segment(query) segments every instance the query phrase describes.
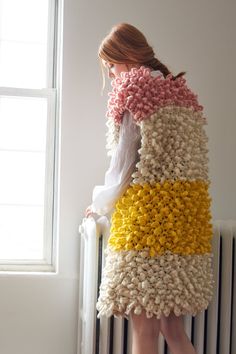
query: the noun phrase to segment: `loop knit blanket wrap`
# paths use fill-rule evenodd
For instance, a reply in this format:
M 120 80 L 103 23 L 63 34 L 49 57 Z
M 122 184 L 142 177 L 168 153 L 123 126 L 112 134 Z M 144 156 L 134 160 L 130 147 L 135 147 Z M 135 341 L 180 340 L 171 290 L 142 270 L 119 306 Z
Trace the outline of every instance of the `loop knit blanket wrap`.
M 213 295 L 212 239 L 213 233 L 210 208 L 211 202 L 209 191 L 207 138 L 204 127 L 207 123 L 203 113 L 203 107 L 199 105 L 197 97 L 187 86 L 184 78 L 173 79 L 171 74 L 164 78 L 161 74 L 153 78 L 150 69 L 143 66 L 138 69 L 134 68 L 129 72 L 122 73 L 120 78 L 113 79 L 107 112 L 109 133 L 107 139 L 107 146 L 111 154 L 119 138 L 119 128 L 124 113 L 127 109 L 140 127 L 141 137 L 141 146 L 139 150 L 139 159 L 133 172 L 131 183 L 117 202 L 111 220 L 111 230 L 106 251 L 106 263 L 104 268 L 99 298 L 97 303 L 98 317 L 115 315 L 128 317 L 130 311 L 140 314 L 143 309 L 148 317 L 155 316 L 159 319 L 162 315 L 168 316 L 172 310 L 176 315 L 189 314 L 194 316 L 208 307 Z

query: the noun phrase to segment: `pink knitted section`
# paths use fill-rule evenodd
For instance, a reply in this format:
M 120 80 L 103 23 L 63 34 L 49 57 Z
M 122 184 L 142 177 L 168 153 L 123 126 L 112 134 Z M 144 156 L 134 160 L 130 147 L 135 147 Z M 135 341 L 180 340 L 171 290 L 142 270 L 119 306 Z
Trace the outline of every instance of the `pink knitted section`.
M 109 97 L 106 116 L 111 117 L 119 124 L 121 123 L 123 114 L 125 110 L 129 110 L 136 121 L 140 121 L 148 117 L 162 107 L 173 105 L 176 106 L 189 108 L 190 107 L 195 111 L 202 111 L 204 107 L 198 104 L 198 96 L 189 89 L 186 84 L 186 80 L 182 77 L 172 80 L 172 74 L 170 74 L 165 78 L 161 75 L 154 77 L 151 74 L 151 69 L 144 66 L 139 67 L 141 68 L 133 68 L 128 72 L 122 72 L 120 77 L 113 79 L 111 83 L 112 87 L 112 91 L 107 95 L 111 96 Z

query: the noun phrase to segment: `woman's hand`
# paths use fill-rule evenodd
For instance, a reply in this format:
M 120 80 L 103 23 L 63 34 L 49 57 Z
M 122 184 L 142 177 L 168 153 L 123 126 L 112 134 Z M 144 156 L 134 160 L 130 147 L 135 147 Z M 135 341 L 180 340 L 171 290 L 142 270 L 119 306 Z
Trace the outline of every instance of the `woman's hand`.
M 85 216 L 88 217 L 93 215 L 91 214 L 95 214 L 92 210 L 91 204 L 90 206 L 88 206 L 85 212 Z

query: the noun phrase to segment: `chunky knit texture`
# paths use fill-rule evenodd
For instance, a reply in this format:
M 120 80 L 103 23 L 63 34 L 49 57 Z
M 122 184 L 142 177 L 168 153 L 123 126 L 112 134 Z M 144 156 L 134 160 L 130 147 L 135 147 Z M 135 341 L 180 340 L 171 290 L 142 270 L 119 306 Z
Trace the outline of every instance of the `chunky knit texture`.
M 197 95 L 193 94 L 190 89 L 186 85 L 186 80 L 181 77 L 175 80 L 172 79 L 172 74 L 170 74 L 163 80 L 162 76 L 152 77 L 151 73 L 151 69 L 143 67 L 139 69 L 134 68 L 129 72 L 125 72 L 121 73 L 121 77 L 116 78 L 112 82 L 113 89 L 111 93 L 109 93 L 110 98 L 108 102 L 108 106 L 107 117 L 113 117 L 116 123 L 121 123 L 123 113 L 126 109 L 132 112 L 133 116 L 136 121 L 140 121 L 149 117 L 153 113 L 162 107 L 172 105 L 180 107 L 192 108 L 195 111 L 202 111 L 203 107 L 197 103 Z
M 107 112 L 108 125 L 107 147 L 111 154 L 119 139 L 119 128 L 124 113 L 127 109 L 140 127 L 141 137 L 141 147 L 138 152 L 140 157 L 132 176 L 131 184 L 117 202 L 112 218 L 111 231 L 106 252 L 106 260 L 97 307 L 99 312 L 98 316 L 107 315 L 128 316 L 132 308 L 138 315 L 143 309 L 149 318 L 155 315 L 158 319 L 162 314 L 168 316 L 171 310 L 177 315 L 189 313 L 194 316 L 199 312 L 206 309 L 213 295 L 213 279 L 211 239 L 213 234 L 210 209 L 211 199 L 209 192 L 207 136 L 204 127 L 207 123 L 203 113 L 203 108 L 198 102 L 197 96 L 187 86 L 184 77 L 173 80 L 171 74 L 165 78 L 161 75 L 153 77 L 149 68 L 141 67 L 130 71 L 113 80 Z
M 100 287 L 100 296 L 97 305 L 99 312 L 99 317 L 103 315 L 109 316 L 113 315 L 127 317 L 132 310 L 138 315 L 145 309 L 147 317 L 155 316 L 159 319 L 161 315 L 168 316 L 172 310 L 176 316 L 190 314 L 194 316 L 199 312 L 207 308 L 213 293 L 212 256 L 211 254 L 184 256 L 167 252 L 162 256 L 149 257 L 149 250 L 135 251 L 126 251 L 114 252 L 108 247 L 106 251 L 106 265 L 104 271 L 105 275 L 102 283 Z
M 112 217 L 111 235 L 109 241 L 110 246 L 116 250 L 141 250 L 149 245 L 150 256 L 157 254 L 161 255 L 167 250 L 184 255 L 191 254 L 203 254 L 211 251 L 211 247 L 210 243 L 212 234 L 212 229 L 209 223 L 210 218 L 207 185 L 201 181 L 187 182 L 179 181 L 172 183 L 166 181 L 162 184 L 158 183 L 154 186 L 147 184 L 143 186 L 136 184 L 130 187 L 116 205 L 116 209 Z

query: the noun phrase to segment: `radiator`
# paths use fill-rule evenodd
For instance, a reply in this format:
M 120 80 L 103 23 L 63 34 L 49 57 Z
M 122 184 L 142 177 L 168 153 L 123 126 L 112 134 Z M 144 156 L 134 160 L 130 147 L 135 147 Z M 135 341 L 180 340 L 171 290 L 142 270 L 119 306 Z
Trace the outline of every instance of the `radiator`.
M 83 220 L 79 230 L 80 236 L 80 272 L 79 295 L 78 354 L 131 354 L 131 345 L 132 341 L 131 334 L 130 322 L 125 319 L 118 319 L 113 317 L 97 319 L 97 313 L 95 308 L 104 260 L 104 252 L 109 234 L 109 220 L 105 217 L 101 217 L 96 220 L 91 217 Z M 215 289 L 213 298 L 207 310 L 194 317 L 188 315 L 184 317 L 184 324 L 187 335 L 195 347 L 197 354 L 236 354 L 236 275 L 235 270 L 236 266 L 235 253 L 236 221 L 232 220 L 217 220 L 213 222 L 213 237 L 212 244 L 213 250 L 214 289 Z M 159 354 L 172 354 L 169 350 L 166 341 L 160 333 L 159 340 Z

